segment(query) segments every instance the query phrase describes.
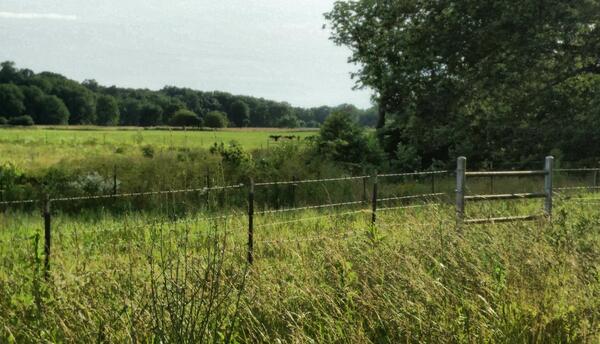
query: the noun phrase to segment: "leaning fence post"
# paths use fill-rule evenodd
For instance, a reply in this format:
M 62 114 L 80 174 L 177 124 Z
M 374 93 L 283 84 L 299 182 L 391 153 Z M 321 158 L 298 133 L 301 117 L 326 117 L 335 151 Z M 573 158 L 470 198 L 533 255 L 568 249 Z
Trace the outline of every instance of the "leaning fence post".
M 374 225 L 376 222 L 377 201 L 378 199 L 378 174 L 376 170 L 373 175 L 373 184 L 372 205 L 372 224 Z
M 253 264 L 254 257 L 253 246 L 254 223 L 253 219 L 254 215 L 254 181 L 252 177 L 250 180 L 250 185 L 248 197 L 248 254 L 247 259 L 249 264 Z
M 457 159 L 456 180 L 456 214 L 457 228 L 461 226 L 464 218 L 465 200 L 465 185 L 466 179 L 465 175 L 466 171 L 466 157 L 461 156 Z
M 51 247 L 51 201 L 49 198 L 48 194 L 45 194 L 43 202 L 43 208 L 44 230 L 44 252 L 45 256 L 44 265 L 44 277 L 47 279 L 49 276 L 50 263 Z
M 368 200 L 367 197 L 367 189 L 368 177 L 364 176 L 362 179 L 363 187 L 362 195 L 362 199 L 363 203 L 367 204 Z
M 545 214 L 549 217 L 553 216 L 552 215 L 553 199 L 553 174 L 554 156 L 548 156 L 545 160 L 545 184 L 544 191 L 546 195 L 544 207 Z

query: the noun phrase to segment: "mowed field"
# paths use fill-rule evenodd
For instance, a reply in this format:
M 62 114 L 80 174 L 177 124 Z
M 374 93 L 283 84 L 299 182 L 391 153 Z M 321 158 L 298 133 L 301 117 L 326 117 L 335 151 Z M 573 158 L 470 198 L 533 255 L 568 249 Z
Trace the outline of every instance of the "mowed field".
M 81 127 L 40 127 L 31 128 L 0 128 L 0 161 L 10 161 L 18 164 L 24 168 L 50 166 L 66 157 L 73 158 L 91 155 L 109 155 L 117 153 L 127 153 L 134 154 L 141 153 L 134 148 L 150 145 L 158 149 L 171 147 L 186 148 L 208 148 L 217 143 L 228 143 L 235 140 L 247 150 L 266 148 L 289 141 L 289 139 L 272 140 L 269 136 L 294 136 L 293 141 L 298 142 L 305 142 L 304 138 L 318 134 L 316 129 L 281 130 L 272 128 L 226 129 L 210 131 L 171 129 L 157 129 L 147 130 L 129 127 L 109 128 L 85 126 Z

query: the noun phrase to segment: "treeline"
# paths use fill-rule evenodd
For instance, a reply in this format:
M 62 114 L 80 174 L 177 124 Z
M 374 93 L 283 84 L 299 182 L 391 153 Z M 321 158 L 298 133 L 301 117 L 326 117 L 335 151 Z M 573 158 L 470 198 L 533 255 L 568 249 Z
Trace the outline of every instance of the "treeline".
M 10 123 L 20 125 L 36 124 L 51 125 L 95 125 L 114 126 L 118 125 L 135 126 L 162 126 L 160 125 L 222 127 L 226 126 L 241 127 L 283 127 L 287 128 L 308 127 L 319 127 L 331 113 L 341 111 L 351 114 L 357 121 L 365 126 L 375 126 L 377 118 L 377 109 L 361 110 L 352 105 L 346 104 L 335 107 L 324 106 L 312 108 L 294 107 L 287 103 L 246 96 L 240 96 L 218 91 L 206 92 L 172 86 L 168 86 L 158 91 L 102 86 L 94 80 L 86 80 L 80 83 L 59 74 L 48 72 L 35 73 L 31 70 L 16 68 L 14 62 L 7 61 L 0 64 L 0 124 Z

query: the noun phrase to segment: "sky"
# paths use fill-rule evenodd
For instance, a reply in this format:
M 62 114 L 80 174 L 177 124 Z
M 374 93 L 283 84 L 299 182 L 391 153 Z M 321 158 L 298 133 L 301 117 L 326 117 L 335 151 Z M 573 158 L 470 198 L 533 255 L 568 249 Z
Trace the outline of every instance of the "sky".
M 159 89 L 166 85 L 192 88 L 205 91 L 217 90 L 288 102 L 293 105 L 305 107 L 349 103 L 365 109 L 370 106 L 370 90 L 352 90 L 354 83 L 349 74 L 358 67 L 346 63 L 350 51 L 330 41 L 323 14 L 332 8 L 333 0 L 63 0 L 1 0 L 0 5 L 0 61 L 11 60 L 20 68 L 29 68 L 36 72 L 52 71 L 76 80 L 95 79 L 101 84 L 128 87 Z

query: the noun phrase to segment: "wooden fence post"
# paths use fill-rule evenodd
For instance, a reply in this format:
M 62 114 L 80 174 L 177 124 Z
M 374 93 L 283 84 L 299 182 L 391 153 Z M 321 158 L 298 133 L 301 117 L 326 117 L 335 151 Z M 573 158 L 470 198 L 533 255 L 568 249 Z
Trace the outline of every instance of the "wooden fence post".
M 44 230 L 44 251 L 45 255 L 44 266 L 44 276 L 47 280 L 49 276 L 50 265 L 51 245 L 51 202 L 48 195 L 46 194 L 43 201 L 43 208 Z
M 207 190 L 206 191 L 206 209 L 208 210 L 210 207 L 210 194 L 209 196 L 210 191 L 209 190 L 211 186 L 210 174 L 210 170 L 207 166 L 206 171 L 206 179 L 205 181 Z
M 117 195 L 118 188 L 117 183 L 117 167 L 115 164 L 113 167 L 113 195 Z
M 432 194 L 435 193 L 436 187 L 436 174 L 434 171 L 431 175 L 431 192 Z
M 292 207 L 296 207 L 296 191 L 298 184 L 297 185 L 298 178 L 295 176 L 294 175 L 292 179 L 293 183 L 291 186 L 291 205 Z
M 464 217 L 465 203 L 465 185 L 466 179 L 465 175 L 466 171 L 466 157 L 461 156 L 457 159 L 456 180 L 456 215 L 457 227 L 460 228 L 463 222 Z
M 378 198 L 378 174 L 376 170 L 373 175 L 373 184 L 372 205 L 372 225 L 375 225 L 376 221 L 377 202 Z
M 250 185 L 248 197 L 248 250 L 248 254 L 247 259 L 249 264 L 253 264 L 254 256 L 253 248 L 254 220 L 254 181 L 252 177 L 250 180 Z
M 596 170 L 594 173 L 594 179 L 593 184 L 594 182 L 594 186 L 595 190 L 599 185 L 598 184 L 599 170 Z
M 548 156 L 545 160 L 545 165 L 544 169 L 546 173 L 545 176 L 544 191 L 546 195 L 544 207 L 545 214 L 549 217 L 553 216 L 552 215 L 553 199 L 553 173 L 554 157 Z
M 368 177 L 363 177 L 362 180 L 363 185 L 362 198 L 363 203 L 367 204 L 368 201 L 367 196 L 367 187 Z

